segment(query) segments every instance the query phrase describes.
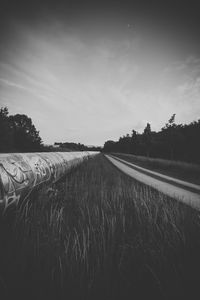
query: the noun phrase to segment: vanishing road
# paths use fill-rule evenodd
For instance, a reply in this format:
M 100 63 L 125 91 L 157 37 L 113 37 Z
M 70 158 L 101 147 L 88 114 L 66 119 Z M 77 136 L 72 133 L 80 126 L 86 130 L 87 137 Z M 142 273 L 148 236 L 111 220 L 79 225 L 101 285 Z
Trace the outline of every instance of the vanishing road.
M 165 194 L 169 196 L 185 203 L 191 206 L 196 209 L 200 210 L 200 185 L 193 184 L 191 183 L 174 178 L 143 168 L 119 158 L 111 155 L 105 155 L 109 161 L 110 161 L 119 169 L 126 174 L 147 185 L 152 187 Z

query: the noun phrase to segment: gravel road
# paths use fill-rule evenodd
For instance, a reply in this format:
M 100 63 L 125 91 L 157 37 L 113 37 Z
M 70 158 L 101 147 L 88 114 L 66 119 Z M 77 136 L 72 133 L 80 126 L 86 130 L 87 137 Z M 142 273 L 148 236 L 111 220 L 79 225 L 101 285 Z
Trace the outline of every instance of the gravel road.
M 161 192 L 169 196 L 185 203 L 191 206 L 196 209 L 200 210 L 200 185 L 193 184 L 185 181 L 179 180 L 175 178 L 158 173 L 138 166 L 134 164 L 110 155 L 105 155 L 109 161 L 124 173 L 147 185 L 152 187 Z

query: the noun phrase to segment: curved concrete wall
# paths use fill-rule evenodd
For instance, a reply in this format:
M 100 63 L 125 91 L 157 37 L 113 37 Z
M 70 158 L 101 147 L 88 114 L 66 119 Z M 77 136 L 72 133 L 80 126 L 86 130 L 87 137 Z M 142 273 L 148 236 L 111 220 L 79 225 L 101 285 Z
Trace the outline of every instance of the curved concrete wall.
M 88 152 L 85 151 L 81 152 L 54 152 L 32 153 L 18 153 L 0 154 L 0 203 L 6 208 L 13 203 L 18 204 L 20 198 L 25 198 L 31 193 L 32 189 L 44 183 L 53 183 L 57 181 L 62 177 L 74 166 L 80 163 L 85 159 L 91 156 L 98 154 L 98 152 Z

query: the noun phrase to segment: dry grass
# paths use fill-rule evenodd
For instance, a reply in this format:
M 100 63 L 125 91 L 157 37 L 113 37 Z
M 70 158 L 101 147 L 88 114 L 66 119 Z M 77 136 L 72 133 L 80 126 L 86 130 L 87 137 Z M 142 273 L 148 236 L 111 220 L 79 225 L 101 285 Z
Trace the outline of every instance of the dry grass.
M 199 256 L 200 250 L 200 224 L 199 213 L 184 205 L 166 197 L 152 189 L 138 183 L 116 170 L 103 156 L 99 156 L 84 163 L 66 177 L 65 181 L 59 183 L 47 192 L 46 187 L 32 195 L 27 204 L 20 207 L 15 211 L 10 211 L 1 219 L 0 280 L 1 295 L 8 299 L 18 298 L 23 299 L 104 299 L 193 299 L 199 288 L 200 262 Z
M 139 156 L 128 154 L 116 153 L 112 153 L 116 156 L 120 158 L 124 159 L 137 165 L 145 168 L 159 172 L 166 175 L 172 176 L 176 178 L 180 179 L 197 184 L 200 184 L 200 165 L 179 161 L 168 160 L 155 158 L 150 158 L 143 156 Z

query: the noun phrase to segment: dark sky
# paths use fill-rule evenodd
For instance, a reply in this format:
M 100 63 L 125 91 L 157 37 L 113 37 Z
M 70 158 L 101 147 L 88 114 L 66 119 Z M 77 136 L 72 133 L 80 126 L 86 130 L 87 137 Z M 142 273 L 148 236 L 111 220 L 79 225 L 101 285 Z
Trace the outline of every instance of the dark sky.
M 132 24 L 137 33 L 144 31 L 148 34 L 150 39 L 152 35 L 158 34 L 159 38 L 166 42 L 172 43 L 172 46 L 177 47 L 177 51 L 180 51 L 179 55 L 185 55 L 189 51 L 197 55 L 200 55 L 200 40 L 199 36 L 200 26 L 200 6 L 199 1 L 150 1 L 132 1 L 122 0 L 104 1 L 86 0 L 88 1 L 66 0 L 61 1 L 39 0 L 30 1 L 26 0 L 3 0 L 1 3 L 0 17 L 1 27 L 1 43 L 14 39 L 13 31 L 16 22 L 21 22 L 22 24 L 34 27 L 49 21 L 51 23 L 50 19 L 56 19 L 61 21 L 66 27 L 75 24 L 85 26 L 85 29 L 89 31 L 92 26 L 99 25 L 106 28 L 108 24 L 115 26 L 117 35 L 118 25 L 122 22 L 126 22 Z M 111 32 L 113 33 L 112 27 Z
M 15 1 L 11 1 L 1 1 L 0 20 L 0 105 L 6 105 L 11 113 L 25 113 L 31 116 L 44 141 L 49 143 L 62 140 L 69 140 L 78 141 L 90 144 L 101 144 L 107 139 L 115 139 L 134 128 L 138 131 L 142 131 L 147 121 L 151 123 L 153 129 L 158 130 L 169 118 L 173 113 L 177 113 L 177 122 L 190 122 L 200 117 L 200 9 L 197 1 L 86 1 Z

